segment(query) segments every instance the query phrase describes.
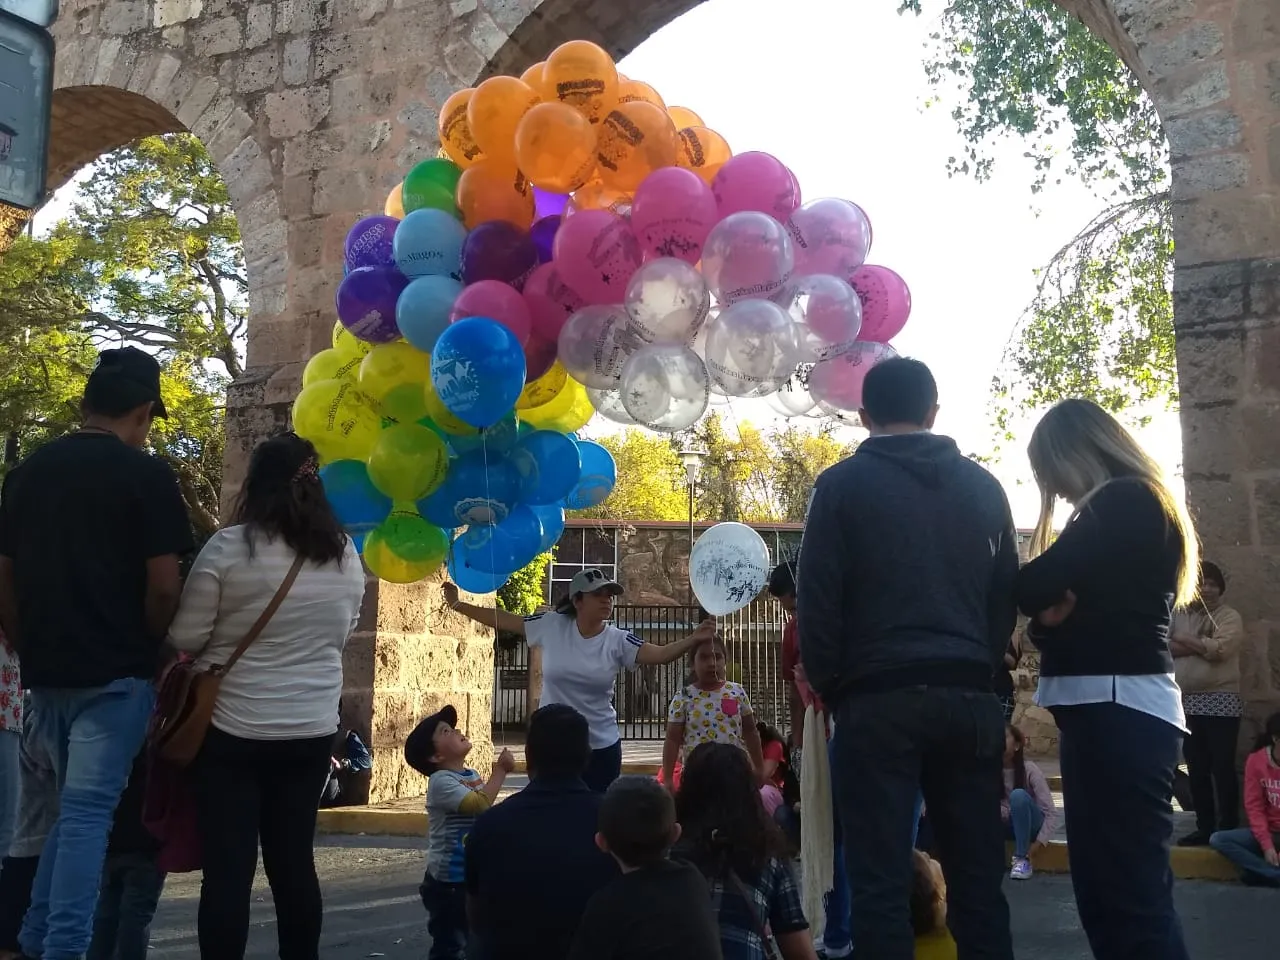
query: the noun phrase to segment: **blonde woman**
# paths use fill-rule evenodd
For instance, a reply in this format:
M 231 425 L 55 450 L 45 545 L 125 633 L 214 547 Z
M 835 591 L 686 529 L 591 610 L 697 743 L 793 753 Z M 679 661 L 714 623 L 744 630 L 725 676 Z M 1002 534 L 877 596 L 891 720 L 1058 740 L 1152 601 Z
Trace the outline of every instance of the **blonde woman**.
M 1192 524 L 1158 466 L 1115 419 L 1091 401 L 1067 400 L 1052 408 L 1033 431 L 1028 454 L 1043 501 L 1032 544 L 1033 560 L 1021 570 L 1017 583 L 1019 605 L 1032 620 L 1028 635 L 1042 652 L 1038 702 L 1052 711 L 1058 726 L 1071 875 L 1082 925 L 1098 960 L 1185 960 L 1188 956 L 1173 901 L 1169 849 L 1173 823 L 1170 798 L 1180 742 L 1187 729 L 1168 642 L 1173 609 L 1194 598 L 1199 565 L 1198 546 Z M 1074 505 L 1075 512 L 1055 542 L 1052 537 L 1054 509 L 1059 498 Z

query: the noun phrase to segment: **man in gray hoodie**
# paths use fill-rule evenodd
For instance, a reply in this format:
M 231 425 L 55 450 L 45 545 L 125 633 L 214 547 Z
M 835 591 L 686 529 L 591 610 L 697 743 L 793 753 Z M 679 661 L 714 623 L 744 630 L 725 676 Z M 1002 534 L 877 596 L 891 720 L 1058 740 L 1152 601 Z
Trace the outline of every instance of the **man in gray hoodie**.
M 913 806 L 922 790 L 949 888 L 949 921 L 961 958 L 1012 960 L 1008 907 L 1003 895 L 1004 831 L 1000 816 L 1004 719 L 991 682 L 1017 620 L 1012 588 L 1018 567 L 1017 542 L 1008 502 L 997 480 L 960 453 L 953 440 L 930 433 L 938 410 L 936 381 L 923 362 L 901 358 L 880 362 L 865 378 L 861 416 L 871 435 L 851 456 L 820 475 L 810 504 L 797 579 L 801 655 L 808 679 L 835 716 L 833 777 L 844 831 L 855 956 L 884 960 L 911 960 L 915 950 L 908 906 L 912 877 Z

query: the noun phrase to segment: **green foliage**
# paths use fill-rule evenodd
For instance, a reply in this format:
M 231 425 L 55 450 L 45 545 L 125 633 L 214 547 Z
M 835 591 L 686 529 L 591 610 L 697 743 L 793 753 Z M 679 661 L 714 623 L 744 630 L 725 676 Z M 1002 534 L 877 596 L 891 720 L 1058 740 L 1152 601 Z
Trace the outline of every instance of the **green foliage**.
M 600 506 L 577 512 L 573 515 L 595 519 L 630 520 L 678 520 L 687 518 L 687 491 L 684 469 L 670 440 L 645 430 L 630 428 L 620 435 L 603 436 L 598 441 L 613 455 L 617 468 L 617 484 L 613 492 Z
M 547 579 L 547 570 L 553 558 L 553 552 L 547 552 L 540 555 L 523 568 L 513 573 L 505 585 L 497 591 L 497 603 L 500 608 L 522 616 L 530 615 L 545 604 L 545 594 Z

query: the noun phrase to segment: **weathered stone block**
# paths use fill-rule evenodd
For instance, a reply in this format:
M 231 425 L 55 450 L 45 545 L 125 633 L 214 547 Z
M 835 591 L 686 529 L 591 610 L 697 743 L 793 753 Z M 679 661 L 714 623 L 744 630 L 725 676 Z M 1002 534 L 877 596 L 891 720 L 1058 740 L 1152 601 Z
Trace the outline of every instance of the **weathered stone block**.
M 153 20 L 155 27 L 164 27 L 181 23 L 198 18 L 203 10 L 203 0 L 156 0 Z
M 1181 401 L 1193 405 L 1213 404 L 1241 399 L 1246 364 L 1245 335 L 1239 330 L 1224 330 L 1220 332 L 1184 332 L 1178 346 L 1177 359 Z
M 1268 158 L 1270 179 L 1273 184 L 1280 185 L 1280 121 L 1271 126 L 1268 138 Z
M 242 32 L 239 20 L 234 17 L 221 17 L 209 21 L 205 21 L 196 26 L 193 33 L 193 52 L 200 57 L 207 57 L 231 53 L 242 47 Z
M 1235 15 L 1232 27 L 1232 34 L 1236 55 L 1249 54 L 1261 51 L 1273 51 L 1280 47 L 1280 7 L 1273 3 L 1262 0 L 1235 4 Z
M 1223 50 L 1224 38 L 1218 26 L 1212 22 L 1202 21 L 1191 25 L 1170 37 L 1139 47 L 1140 57 L 1154 76 L 1160 78 L 1188 65 L 1209 61 Z
M 1183 472 L 1186 479 L 1221 479 L 1229 477 L 1241 465 L 1246 454 L 1244 436 L 1245 428 L 1241 408 L 1235 405 L 1209 404 L 1202 407 L 1191 404 L 1183 404 L 1180 417 L 1184 454 Z
M 1183 118 L 1170 119 L 1165 125 L 1165 131 L 1170 143 L 1172 157 L 1176 158 L 1233 148 L 1241 142 L 1242 126 L 1238 116 L 1226 111 L 1214 110 Z
M 1280 479 L 1256 479 L 1253 484 L 1253 504 L 1257 519 L 1258 545 L 1265 547 L 1280 547 Z
M 319 171 L 316 176 L 313 200 L 313 212 L 317 214 L 347 213 L 360 214 L 377 207 L 383 199 L 377 196 L 378 175 L 375 169 L 368 167 L 349 168 L 342 166 Z
M 335 4 L 330 0 L 277 0 L 276 6 L 277 10 L 276 27 L 277 33 L 313 33 L 326 30 L 332 23 Z
M 149 14 L 149 0 L 115 0 L 104 6 L 99 28 L 104 34 L 120 36 L 143 30 L 148 26 Z
M 1249 546 L 1253 540 L 1252 530 L 1251 491 L 1247 482 L 1225 477 L 1218 479 L 1197 475 L 1184 478 L 1188 506 L 1198 529 L 1205 529 L 1212 525 L 1215 542 L 1229 546 Z M 1215 464 L 1220 468 L 1227 465 Z
M 1241 409 L 1245 441 L 1245 467 L 1251 470 L 1280 470 L 1280 405 L 1265 403 L 1255 403 Z
M 496 55 L 502 48 L 509 38 L 507 33 L 502 30 L 487 14 L 481 13 L 474 17 L 468 35 L 471 45 L 487 60 Z
M 236 89 L 243 93 L 255 93 L 275 87 L 280 76 L 280 56 L 278 50 L 271 48 L 241 56 L 236 73 Z
M 1247 154 L 1235 153 L 1222 153 L 1205 156 L 1184 158 L 1179 162 L 1172 186 L 1174 199 L 1191 199 L 1219 191 L 1241 187 L 1247 183 L 1250 172 L 1250 162 Z
M 313 130 L 328 116 L 330 108 L 330 95 L 327 87 L 319 87 L 292 89 L 268 94 L 264 102 L 264 111 L 268 119 L 269 131 L 273 136 L 286 139 L 307 131 Z
M 444 51 L 444 61 L 449 70 L 459 82 L 455 83 L 455 89 L 459 86 L 465 85 L 464 78 L 477 76 L 484 68 L 487 59 L 467 40 L 458 39 L 451 43 Z
M 285 85 L 294 86 L 306 83 L 310 74 L 311 50 L 311 41 L 307 38 L 296 38 L 287 42 L 284 49 L 282 74 Z
M 273 36 L 273 26 L 274 12 L 271 3 L 256 3 L 249 7 L 246 17 L 245 46 L 251 49 L 266 43 Z
M 224 160 L 220 167 L 229 189 L 235 199 L 247 201 L 271 187 L 273 175 L 269 162 L 262 152 L 257 140 L 247 136 Z M 287 225 L 284 221 L 278 220 L 250 229 L 242 229 L 246 258 L 251 260 L 261 254 L 250 247 L 249 235 L 254 234 L 265 236 L 267 230 L 274 230 L 282 237 Z

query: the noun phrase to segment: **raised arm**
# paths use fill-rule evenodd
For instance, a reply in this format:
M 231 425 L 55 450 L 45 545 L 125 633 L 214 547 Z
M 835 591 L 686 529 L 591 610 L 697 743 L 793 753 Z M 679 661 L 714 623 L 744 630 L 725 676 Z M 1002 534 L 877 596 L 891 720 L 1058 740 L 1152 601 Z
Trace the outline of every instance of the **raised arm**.
M 658 645 L 647 641 L 642 644 L 637 653 L 636 662 L 642 665 L 656 665 L 672 663 L 684 656 L 701 642 L 713 636 L 717 630 L 714 618 L 706 618 L 694 632 L 684 639 L 671 643 Z
M 445 601 L 451 609 L 482 625 L 492 627 L 500 631 L 522 635 L 526 634 L 524 618 L 516 614 L 493 607 L 484 607 L 461 601 L 457 585 L 447 582 L 442 585 L 442 591 Z

